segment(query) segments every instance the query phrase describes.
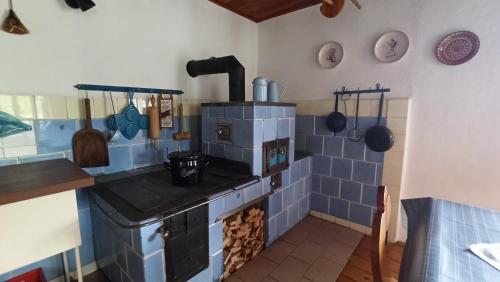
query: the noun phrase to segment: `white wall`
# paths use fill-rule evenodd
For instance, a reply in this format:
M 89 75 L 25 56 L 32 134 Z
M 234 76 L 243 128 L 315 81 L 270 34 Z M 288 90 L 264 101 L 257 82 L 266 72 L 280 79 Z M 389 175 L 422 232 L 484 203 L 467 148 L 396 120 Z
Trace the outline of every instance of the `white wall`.
M 288 100 L 318 100 L 331 98 L 331 91 L 344 85 L 352 87 L 367 87 L 379 82 L 393 89 L 389 97 L 410 97 L 410 105 L 402 191 L 402 198 L 428 196 L 443 198 L 479 206 L 500 209 L 500 134 L 498 130 L 500 122 L 500 97 L 498 93 L 500 66 L 500 32 L 499 26 L 500 2 L 493 0 L 474 1 L 456 0 L 381 0 L 377 1 L 363 1 L 363 9 L 359 12 L 347 1 L 344 9 L 339 17 L 332 19 L 323 18 L 316 6 L 259 24 L 259 74 L 278 80 L 289 87 Z M 481 48 L 479 54 L 466 64 L 458 66 L 444 66 L 434 58 L 435 47 L 446 33 L 464 29 L 474 31 L 481 38 Z M 411 45 L 408 53 L 402 60 L 393 64 L 378 63 L 373 55 L 373 46 L 379 35 L 391 30 L 402 30 L 409 36 Z M 321 69 L 317 62 L 317 53 L 322 44 L 329 41 L 338 41 L 344 46 L 344 59 L 338 67 L 332 70 Z
M 23 22 L 31 31 L 31 35 L 17 36 L 0 31 L 0 92 L 4 94 L 33 94 L 70 95 L 77 92 L 71 87 L 77 83 L 124 85 L 165 88 L 179 88 L 186 92 L 185 98 L 227 100 L 228 94 L 227 75 L 205 76 L 192 79 L 184 69 L 189 60 L 234 54 L 246 66 L 247 80 L 247 95 L 251 96 L 251 79 L 256 76 L 257 60 L 258 28 L 256 24 L 234 14 L 208 1 L 192 0 L 114 0 L 96 1 L 96 7 L 84 13 L 68 8 L 62 0 L 15 0 L 14 4 L 16 12 Z M 1 1 L 0 12 L 7 9 L 8 1 Z

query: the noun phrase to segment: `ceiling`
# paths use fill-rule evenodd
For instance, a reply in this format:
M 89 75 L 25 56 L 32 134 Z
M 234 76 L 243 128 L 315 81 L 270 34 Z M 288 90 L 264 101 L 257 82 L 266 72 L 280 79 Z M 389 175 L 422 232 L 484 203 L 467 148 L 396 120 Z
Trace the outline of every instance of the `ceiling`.
M 305 8 L 321 3 L 321 0 L 208 0 L 219 5 L 237 14 L 255 22 L 259 22 Z

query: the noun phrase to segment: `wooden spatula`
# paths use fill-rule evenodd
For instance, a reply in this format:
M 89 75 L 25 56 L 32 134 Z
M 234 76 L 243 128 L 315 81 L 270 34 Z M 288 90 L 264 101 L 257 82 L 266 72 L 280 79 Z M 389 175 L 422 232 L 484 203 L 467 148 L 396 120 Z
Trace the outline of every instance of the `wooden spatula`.
M 90 104 L 90 99 L 87 98 L 84 100 L 85 104 L 85 108 L 86 116 L 84 128 L 75 133 L 72 140 L 73 156 L 74 163 L 83 168 L 90 167 L 94 167 L 109 166 L 109 161 L 108 148 L 105 135 L 101 132 L 92 128 Z

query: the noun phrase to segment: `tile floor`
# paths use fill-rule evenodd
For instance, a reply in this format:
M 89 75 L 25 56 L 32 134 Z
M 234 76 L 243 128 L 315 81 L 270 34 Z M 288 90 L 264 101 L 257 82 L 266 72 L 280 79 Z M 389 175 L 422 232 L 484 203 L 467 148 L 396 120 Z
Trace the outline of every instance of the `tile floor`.
M 335 282 L 344 268 L 363 235 L 339 225 L 308 216 L 261 253 L 225 281 L 230 282 L 255 282 L 259 281 L 268 282 L 291 282 L 296 281 Z

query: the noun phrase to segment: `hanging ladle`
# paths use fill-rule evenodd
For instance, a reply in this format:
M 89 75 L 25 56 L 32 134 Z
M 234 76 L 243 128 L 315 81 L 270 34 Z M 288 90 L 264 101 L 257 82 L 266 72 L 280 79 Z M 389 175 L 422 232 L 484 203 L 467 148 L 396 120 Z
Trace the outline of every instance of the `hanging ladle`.
M 362 139 L 362 134 L 360 130 L 358 130 L 358 117 L 359 109 L 360 95 L 358 92 L 357 94 L 356 109 L 354 126 L 353 129 L 349 130 L 348 135 L 348 139 L 353 142 L 360 142 Z
M 18 17 L 14 11 L 12 0 L 9 0 L 10 9 L 7 17 L 4 21 L 1 27 L 2 30 L 9 33 L 21 35 L 30 33 L 29 32 L 29 31 L 24 25 Z

